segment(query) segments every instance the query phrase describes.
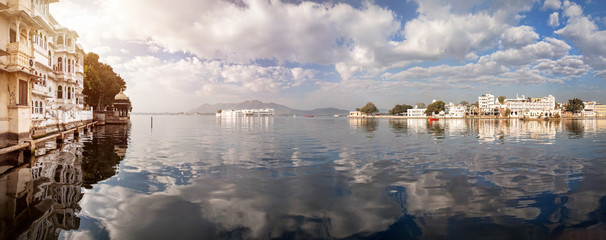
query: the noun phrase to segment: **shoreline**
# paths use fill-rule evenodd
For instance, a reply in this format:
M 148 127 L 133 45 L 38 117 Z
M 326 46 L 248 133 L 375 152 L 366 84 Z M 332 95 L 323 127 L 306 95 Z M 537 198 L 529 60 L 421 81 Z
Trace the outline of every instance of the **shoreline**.
M 527 119 L 519 118 L 512 118 L 490 117 L 433 117 L 431 118 L 444 119 L 485 119 L 508 120 L 513 120 L 536 121 L 542 121 L 567 120 L 595 120 L 606 119 L 606 117 L 571 117 L 549 118 L 548 119 L 542 118 L 525 118 Z M 401 116 L 381 115 L 376 116 L 347 116 L 347 118 L 356 119 L 428 119 L 431 117 L 415 117 Z

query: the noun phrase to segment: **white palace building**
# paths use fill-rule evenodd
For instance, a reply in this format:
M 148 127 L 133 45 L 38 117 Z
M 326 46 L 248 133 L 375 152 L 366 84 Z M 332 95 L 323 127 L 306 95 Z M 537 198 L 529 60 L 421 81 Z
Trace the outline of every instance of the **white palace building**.
M 92 109 L 84 106 L 83 97 L 83 60 L 85 53 L 82 48 L 77 42 L 78 34 L 60 25 L 49 12 L 49 4 L 58 2 L 60 0 L 0 0 L 0 147 L 18 143 L 54 132 L 68 129 L 92 120 Z

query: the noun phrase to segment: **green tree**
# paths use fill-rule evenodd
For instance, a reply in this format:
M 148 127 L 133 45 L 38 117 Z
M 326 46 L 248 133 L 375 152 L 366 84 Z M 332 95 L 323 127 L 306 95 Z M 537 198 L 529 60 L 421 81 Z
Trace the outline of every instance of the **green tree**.
M 358 109 L 358 111 L 359 111 L 366 114 L 367 115 L 372 115 L 374 113 L 378 113 L 379 111 L 377 107 L 372 102 L 368 102 L 364 107 Z
M 502 104 L 506 103 L 505 102 L 506 96 L 499 96 L 498 99 L 498 101 Z
M 425 104 L 421 102 L 422 103 L 417 103 L 416 105 L 419 109 L 426 108 L 426 105 Z
M 568 100 L 568 104 L 565 108 L 565 110 L 570 112 L 577 113 L 581 112 L 584 108 L 585 106 L 582 100 L 578 98 L 573 98 L 575 99 L 570 99 Z
M 83 94 L 86 94 L 85 101 L 88 105 L 93 106 L 95 110 L 104 110 L 106 106 L 111 105 L 113 102 L 115 95 L 126 88 L 124 79 L 123 79 L 113 71 L 112 67 L 106 64 L 99 62 L 99 56 L 96 54 L 91 52 L 86 55 L 84 59 L 84 85 Z
M 511 109 L 510 108 L 506 108 L 505 115 L 507 117 L 509 117 L 511 114 Z
M 412 109 L 413 107 L 409 105 L 403 104 L 402 105 L 398 104 L 397 105 L 396 104 L 392 110 L 389 110 L 389 114 L 392 115 L 398 115 L 402 113 L 406 113 L 408 109 Z
M 425 112 L 426 115 L 432 115 L 433 113 L 437 114 L 440 112 L 445 110 L 445 103 L 442 101 L 437 101 L 427 106 L 427 110 Z

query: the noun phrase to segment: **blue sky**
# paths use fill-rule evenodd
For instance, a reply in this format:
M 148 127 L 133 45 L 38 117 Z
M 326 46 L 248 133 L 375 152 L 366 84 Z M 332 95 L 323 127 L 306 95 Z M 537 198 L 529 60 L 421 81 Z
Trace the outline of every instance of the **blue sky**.
M 606 2 L 594 0 L 567 1 L 555 0 L 528 1 L 524 0 L 464 0 L 460 1 L 428 0 L 393 1 L 387 0 L 350 1 L 252 0 L 128 0 L 63 0 L 51 5 L 51 12 L 62 25 L 78 31 L 81 43 L 86 51 L 96 52 L 127 81 L 127 91 L 137 112 L 186 111 L 204 103 L 237 102 L 252 99 L 283 104 L 300 109 L 327 107 L 353 109 L 371 101 L 384 109 L 390 109 L 396 104 L 430 103 L 433 98 L 448 102 L 475 101 L 483 93 L 513 97 L 517 94 L 535 97 L 554 95 L 559 103 L 574 97 L 606 103 Z

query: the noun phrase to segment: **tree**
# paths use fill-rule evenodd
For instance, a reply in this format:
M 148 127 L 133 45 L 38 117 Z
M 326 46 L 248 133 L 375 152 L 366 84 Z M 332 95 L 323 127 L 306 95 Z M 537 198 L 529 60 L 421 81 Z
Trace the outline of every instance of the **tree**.
M 368 102 L 365 106 L 357 110 L 359 111 L 366 114 L 367 115 L 373 115 L 371 114 L 379 112 L 378 108 L 371 102 Z
M 425 112 L 426 115 L 438 114 L 440 112 L 445 110 L 445 103 L 442 101 L 437 101 L 427 106 L 427 110 Z
M 126 88 L 124 79 L 123 79 L 113 71 L 112 67 L 106 64 L 99 62 L 99 56 L 96 54 L 91 52 L 86 55 L 84 59 L 84 87 L 83 92 L 86 96 L 85 101 L 88 105 L 93 106 L 95 110 L 104 110 L 106 106 L 111 105 L 113 102 L 115 95 Z
M 502 104 L 506 103 L 505 102 L 506 96 L 499 96 L 498 99 L 498 101 Z
M 585 106 L 582 100 L 578 98 L 573 98 L 575 99 L 569 99 L 566 107 L 565 110 L 570 112 L 577 113 L 581 112 L 584 108 Z
M 505 112 L 505 116 L 508 117 L 511 115 L 511 109 L 510 108 L 506 108 Z
M 417 103 L 416 106 L 421 109 L 424 108 L 426 108 L 426 105 L 423 103 Z
M 466 101 L 462 101 L 458 104 L 465 106 L 468 106 L 469 104 L 470 103 Z
M 389 114 L 392 115 L 398 115 L 402 113 L 406 113 L 408 109 L 412 109 L 413 107 L 409 105 L 403 104 L 401 105 L 397 104 L 397 106 L 396 104 L 392 110 L 389 110 Z

